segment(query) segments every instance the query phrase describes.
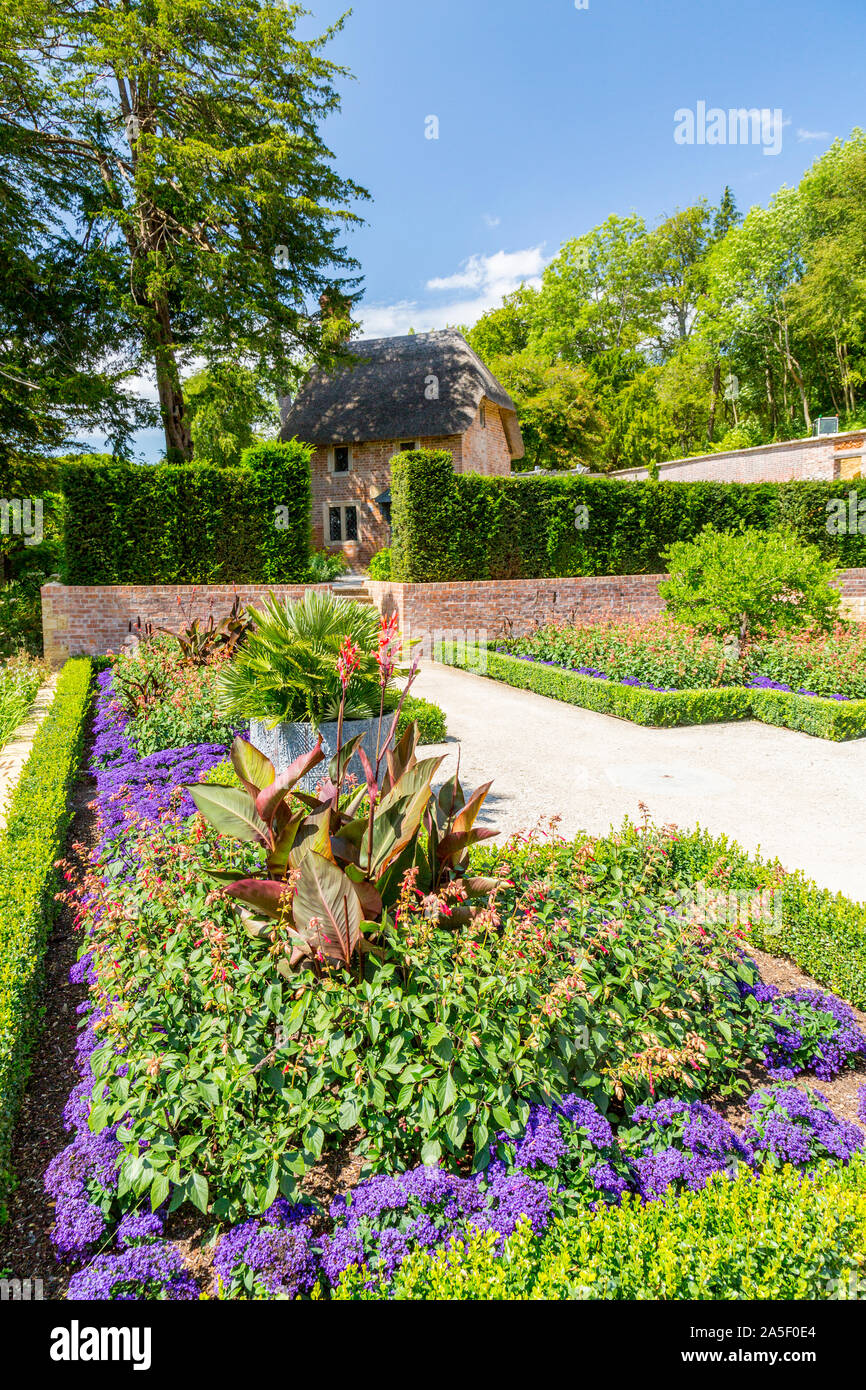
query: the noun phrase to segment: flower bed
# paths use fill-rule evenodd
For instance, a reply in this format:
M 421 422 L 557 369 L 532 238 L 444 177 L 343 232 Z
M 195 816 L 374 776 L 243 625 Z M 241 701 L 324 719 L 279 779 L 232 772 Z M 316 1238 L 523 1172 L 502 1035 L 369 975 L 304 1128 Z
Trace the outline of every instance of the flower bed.
M 52 1163 L 46 1180 L 57 1203 L 57 1252 L 80 1267 L 70 1284 L 70 1297 L 188 1299 L 198 1292 L 173 1238 L 175 1213 L 189 1203 L 205 1214 L 216 1243 L 212 1294 L 222 1297 L 406 1296 L 416 1280 L 477 1278 L 476 1252 L 489 1280 L 502 1252 L 530 1247 L 544 1263 L 568 1222 L 621 1221 L 658 1230 L 647 1211 L 693 1195 L 710 1206 L 687 1209 L 698 1226 L 719 1196 L 718 1182 L 748 1193 L 744 1178 L 784 1158 L 810 1172 L 828 1160 L 856 1167 L 864 1138 L 807 1089 L 770 1086 L 753 1098 L 752 1131 L 739 1136 L 700 1096 L 741 1090 L 743 1062 L 759 1063 L 789 1023 L 808 1034 L 797 1055 L 804 1066 L 849 1067 L 863 1050 L 839 1000 L 778 995 L 763 987 L 738 932 L 685 919 L 672 906 L 675 837 L 648 828 L 599 841 L 512 843 L 502 851 L 476 849 L 473 873 L 500 873 L 488 903 L 461 925 L 449 925 L 412 891 L 410 873 L 395 922 L 362 968 L 301 977 L 280 975 L 280 931 L 263 940 L 244 932 L 233 907 L 199 866 L 213 852 L 249 873 L 261 851 L 221 839 L 190 813 L 182 778 L 216 768 L 225 746 L 194 746 L 136 760 L 107 672 L 100 679 L 94 760 L 103 833 L 90 876 L 74 895 L 86 935 L 75 977 L 90 984 L 79 1047 L 81 1079 L 66 1110 L 71 1146 Z M 326 1218 L 305 1198 L 306 1180 L 325 1152 L 348 1144 L 365 1158 L 372 1175 L 334 1200 Z M 821 1216 L 821 1278 L 849 1266 L 829 1259 L 829 1226 Z M 794 1276 L 788 1263 L 766 1278 L 770 1296 L 785 1296 Z M 449 1249 L 456 1240 L 471 1251 L 458 1276 Z M 859 1230 L 843 1201 L 835 1233 Z M 764 1204 L 760 1219 L 768 1242 L 776 1229 Z M 627 1280 L 603 1296 L 635 1296 Z M 834 1168 L 826 1180 L 836 1195 L 845 1188 Z M 711 1286 L 730 1290 L 733 1273 Z
M 835 741 L 866 737 L 866 700 L 809 696 L 767 687 L 722 686 L 699 689 L 661 689 L 631 677 L 617 682 L 602 674 L 563 668 L 545 660 L 510 654 L 491 648 L 487 650 L 485 675 L 492 679 L 577 706 L 653 727 L 671 727 L 751 718 Z M 478 671 L 477 653 L 470 660 L 457 645 L 442 643 L 441 661 L 449 665 Z
M 0 751 L 5 746 L 15 731 L 25 719 L 47 674 L 47 668 L 40 662 L 25 656 L 19 656 L 0 663 Z

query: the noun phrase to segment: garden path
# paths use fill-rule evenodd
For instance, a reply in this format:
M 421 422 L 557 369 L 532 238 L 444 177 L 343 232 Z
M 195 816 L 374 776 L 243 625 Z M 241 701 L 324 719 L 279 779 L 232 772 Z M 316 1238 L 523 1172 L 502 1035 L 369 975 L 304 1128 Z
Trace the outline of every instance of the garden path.
M 648 728 L 575 707 L 438 664 L 424 663 L 413 692 L 441 705 L 447 717 L 449 740 L 435 750 L 447 753 L 444 776 L 453 773 L 459 744 L 463 785 L 471 788 L 492 778 L 494 783 L 484 808 L 483 823 L 509 834 L 557 813 L 561 817 L 560 832 L 569 837 L 581 829 L 598 834 L 620 824 L 626 815 L 638 820 L 642 801 L 656 822 L 692 828 L 698 823 L 715 834 L 725 833 L 748 850 L 779 858 L 787 869 L 801 869 L 819 884 L 866 902 L 866 739 L 838 744 L 752 721 L 667 729 Z

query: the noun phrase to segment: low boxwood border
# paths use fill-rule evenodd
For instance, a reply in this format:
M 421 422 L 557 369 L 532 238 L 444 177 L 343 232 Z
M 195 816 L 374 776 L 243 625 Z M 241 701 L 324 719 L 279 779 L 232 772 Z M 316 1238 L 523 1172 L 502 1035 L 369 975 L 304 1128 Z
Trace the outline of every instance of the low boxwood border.
M 761 893 L 768 889 L 781 895 L 777 912 L 775 902 L 767 920 L 755 913 L 747 932 L 749 942 L 775 956 L 787 956 L 806 974 L 861 1009 L 866 1009 L 866 905 L 817 885 L 800 871 L 786 872 L 777 860 L 768 860 L 748 852 L 727 836 L 716 836 L 699 827 L 690 833 L 679 833 L 670 845 L 670 870 L 676 879 L 690 883 L 703 882 L 729 891 Z
M 33 1047 L 41 1026 L 41 995 L 44 955 L 56 908 L 55 899 L 59 876 L 54 864 L 62 853 L 72 812 L 68 797 L 78 770 L 91 694 L 91 662 L 86 659 L 69 660 L 59 677 L 54 699 L 35 737 L 33 745 L 10 800 L 6 828 L 0 834 L 0 1212 L 10 1176 L 8 1169 L 13 1128 L 28 1073 Z
M 626 1197 L 621 1206 L 596 1208 L 555 1222 L 547 1232 L 534 1236 L 527 1220 L 499 1251 L 494 1234 L 482 1233 L 444 1249 L 415 1249 L 398 1269 L 391 1283 L 370 1281 L 368 1269 L 351 1266 L 334 1295 L 336 1300 L 512 1300 L 793 1300 L 855 1297 L 866 1246 L 866 1162 L 858 1156 L 846 1168 L 824 1164 L 806 1177 L 790 1168 L 753 1175 L 743 1168 L 734 1180 L 716 1174 L 701 1191 L 670 1193 L 665 1200 L 645 1203 Z
M 441 662 L 523 689 L 581 707 L 648 726 L 667 727 L 704 724 L 750 718 L 834 741 L 845 741 L 866 736 L 866 700 L 839 701 L 781 691 L 732 687 L 662 692 L 605 681 L 562 668 L 535 663 L 487 649 L 485 672 L 479 673 L 477 653 L 468 657 L 454 644 L 442 644 Z

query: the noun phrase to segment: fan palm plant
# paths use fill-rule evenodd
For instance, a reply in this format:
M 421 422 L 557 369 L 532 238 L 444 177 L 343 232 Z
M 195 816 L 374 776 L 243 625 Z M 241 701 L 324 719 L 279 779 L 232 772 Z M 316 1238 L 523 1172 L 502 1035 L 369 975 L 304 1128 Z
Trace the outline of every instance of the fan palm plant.
M 348 639 L 358 650 L 358 668 L 353 676 L 344 712 L 346 720 L 372 718 L 379 714 L 381 689 L 376 653 L 380 619 L 374 607 L 361 605 L 325 592 L 309 590 L 301 601 L 278 601 L 272 595 L 258 608 L 248 610 L 254 626 L 222 677 L 218 700 L 222 713 L 261 721 L 273 727 L 280 723 L 310 723 L 315 729 L 338 718 L 343 692 L 336 664 L 341 647 Z

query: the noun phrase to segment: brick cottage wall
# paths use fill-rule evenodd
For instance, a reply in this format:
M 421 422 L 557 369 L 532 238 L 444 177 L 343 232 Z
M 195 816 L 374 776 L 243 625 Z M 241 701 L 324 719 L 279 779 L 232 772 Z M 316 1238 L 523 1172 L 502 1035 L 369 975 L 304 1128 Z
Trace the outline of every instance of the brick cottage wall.
M 422 641 L 421 655 L 429 655 L 434 634 L 485 632 L 492 638 L 509 633 L 520 636 L 545 623 L 582 623 L 656 617 L 664 608 L 657 589 L 663 575 L 628 576 L 462 582 L 447 584 L 399 584 L 388 581 L 367 581 L 367 588 L 380 613 L 389 616 L 396 612 L 403 637 Z M 218 622 L 230 610 L 236 593 L 245 606 L 271 594 L 279 598 L 301 598 L 306 586 L 217 585 L 196 587 L 176 586 L 68 587 L 50 583 L 41 589 L 45 657 L 54 667 L 76 655 L 98 655 L 117 650 L 138 620 L 177 632 L 196 616 L 206 620 L 211 611 Z M 866 622 L 866 568 L 840 571 L 845 612 L 853 619 Z
M 403 435 L 402 439 L 351 444 L 349 473 L 333 473 L 333 446 L 316 445 L 311 462 L 312 527 L 315 546 L 341 549 L 351 565 L 364 565 L 374 553 L 390 544 L 391 532 L 384 513 L 374 500 L 391 485 L 391 464 L 402 443 L 412 440 L 420 449 L 448 451 L 452 455 L 454 471 L 508 476 L 511 470 L 511 453 L 501 413 L 496 404 L 484 398 L 485 423 L 482 427 L 479 410 L 464 435 L 436 437 Z M 328 506 L 347 503 L 356 505 L 359 536 L 358 542 L 343 542 L 333 546 L 329 540 Z
M 319 548 L 327 547 L 341 550 L 351 565 L 364 565 L 374 553 L 390 544 L 390 527 L 383 512 L 374 499 L 388 489 L 391 483 L 391 463 L 402 441 L 379 441 L 351 445 L 350 469 L 348 473 L 333 473 L 332 448 L 325 446 L 316 446 L 311 463 L 312 523 L 314 543 Z M 357 507 L 358 543 L 346 542 L 332 546 L 329 540 L 328 523 L 328 506 L 349 502 Z M 462 436 L 437 438 L 427 437 L 420 439 L 420 447 L 426 449 L 446 449 L 453 455 L 455 469 L 459 471 L 462 463 Z
M 829 481 L 860 476 L 866 436 L 861 431 L 779 443 L 667 462 L 659 465 L 659 478 L 667 481 L 768 482 L 815 480 Z M 610 476 L 620 479 L 644 480 L 648 477 L 646 468 L 618 470 Z

